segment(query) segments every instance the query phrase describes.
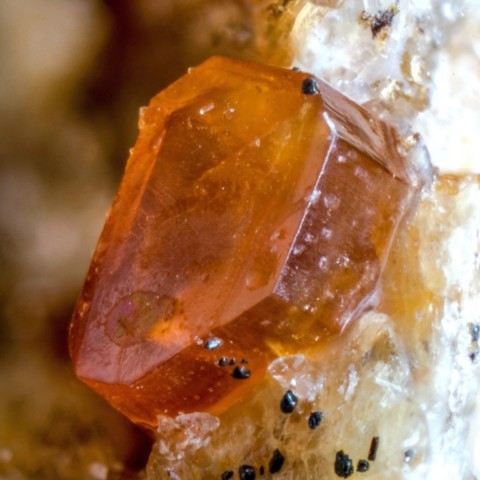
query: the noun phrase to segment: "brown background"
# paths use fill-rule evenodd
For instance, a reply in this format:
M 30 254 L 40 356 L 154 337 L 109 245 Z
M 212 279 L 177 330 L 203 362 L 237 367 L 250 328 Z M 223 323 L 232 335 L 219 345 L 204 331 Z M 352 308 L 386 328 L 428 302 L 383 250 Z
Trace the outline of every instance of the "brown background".
M 0 4 L 0 422 L 0 477 L 9 479 L 133 478 L 146 462 L 150 440 L 124 420 L 72 376 L 67 347 L 68 323 L 106 213 L 136 135 L 138 110 L 152 95 L 213 53 L 238 57 L 259 58 L 254 42 L 259 19 L 278 17 L 287 2 L 250 2 L 243 0 L 3 0 Z

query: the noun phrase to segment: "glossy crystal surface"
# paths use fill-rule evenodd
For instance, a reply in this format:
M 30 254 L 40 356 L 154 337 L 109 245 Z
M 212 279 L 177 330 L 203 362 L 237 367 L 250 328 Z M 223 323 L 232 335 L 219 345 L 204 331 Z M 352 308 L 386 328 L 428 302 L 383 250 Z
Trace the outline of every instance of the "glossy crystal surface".
M 318 94 L 302 93 L 305 73 L 213 57 L 158 94 L 140 114 L 140 135 L 128 161 L 125 175 L 100 239 L 71 327 L 70 348 L 77 375 L 135 422 L 155 428 L 159 416 L 200 411 L 219 413 L 238 401 L 263 379 L 268 364 L 277 356 L 314 349 L 333 336 L 340 334 L 345 325 L 371 304 L 396 228 L 416 200 L 421 182 L 413 165 L 400 152 L 406 150 L 396 131 L 317 79 Z M 245 359 L 249 377 L 239 378 L 230 359 Z M 226 366 L 218 365 L 222 356 L 230 360 Z

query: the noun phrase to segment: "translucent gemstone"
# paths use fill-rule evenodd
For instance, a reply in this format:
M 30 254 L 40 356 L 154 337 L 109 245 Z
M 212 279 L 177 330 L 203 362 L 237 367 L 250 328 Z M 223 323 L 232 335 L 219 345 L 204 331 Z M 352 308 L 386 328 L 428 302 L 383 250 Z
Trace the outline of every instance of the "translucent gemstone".
M 393 128 L 369 116 L 367 112 L 325 84 L 304 73 L 213 57 L 158 94 L 140 114 L 140 135 L 128 161 L 125 175 L 100 239 L 71 327 L 70 346 L 77 375 L 135 422 L 155 428 L 158 416 L 199 411 L 218 414 L 245 396 L 264 376 L 267 365 L 277 356 L 315 348 L 327 338 L 339 334 L 347 323 L 370 305 L 396 228 L 415 202 L 423 179 L 415 165 L 406 159 L 407 142 L 402 142 Z

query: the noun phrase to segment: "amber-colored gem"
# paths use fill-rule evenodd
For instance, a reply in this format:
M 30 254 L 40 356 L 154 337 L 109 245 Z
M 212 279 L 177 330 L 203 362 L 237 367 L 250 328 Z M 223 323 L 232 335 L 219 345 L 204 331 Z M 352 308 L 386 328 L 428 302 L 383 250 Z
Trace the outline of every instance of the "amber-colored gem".
M 395 229 L 415 198 L 418 185 L 415 172 L 397 151 L 399 141 L 395 131 L 320 81 L 300 72 L 212 57 L 156 96 L 141 113 L 139 138 L 131 154 L 121 186 L 102 233 L 71 327 L 70 346 L 77 375 L 135 422 L 154 428 L 158 416 L 195 411 L 221 412 L 240 399 L 264 377 L 266 366 L 276 356 L 305 350 L 340 332 L 347 322 L 366 307 L 377 284 Z

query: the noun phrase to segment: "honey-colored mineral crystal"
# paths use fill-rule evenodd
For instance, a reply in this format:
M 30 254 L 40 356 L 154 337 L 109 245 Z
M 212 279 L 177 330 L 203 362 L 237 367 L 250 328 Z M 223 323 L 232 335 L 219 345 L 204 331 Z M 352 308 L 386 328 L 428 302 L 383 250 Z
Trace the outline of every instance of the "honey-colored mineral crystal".
M 155 428 L 160 414 L 169 416 L 196 411 L 219 413 L 245 396 L 264 376 L 267 365 L 277 356 L 317 348 L 372 304 L 376 287 L 396 229 L 417 198 L 422 179 L 414 165 L 404 156 L 408 145 L 401 141 L 393 128 L 372 117 L 367 112 L 325 84 L 304 73 L 213 57 L 158 94 L 141 113 L 139 138 L 132 151 L 120 189 L 101 235 L 71 327 L 70 346 L 77 375 L 135 422 Z

